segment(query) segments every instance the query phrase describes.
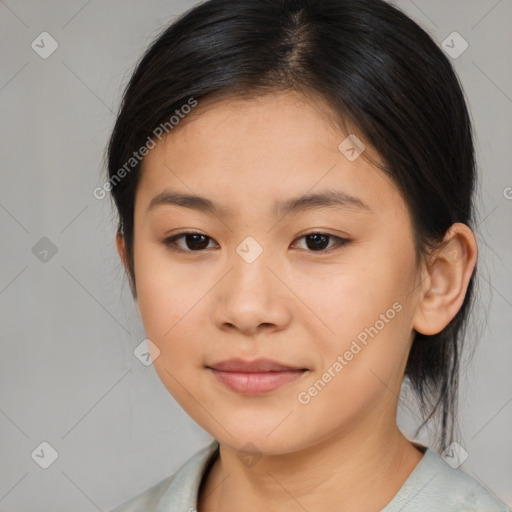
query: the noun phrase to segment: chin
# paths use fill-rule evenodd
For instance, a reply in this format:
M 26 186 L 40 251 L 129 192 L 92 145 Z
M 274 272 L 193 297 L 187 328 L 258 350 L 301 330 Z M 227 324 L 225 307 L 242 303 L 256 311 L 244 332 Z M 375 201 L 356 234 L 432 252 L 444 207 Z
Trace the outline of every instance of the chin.
M 209 430 L 212 436 L 221 444 L 237 452 L 250 453 L 259 456 L 264 455 L 268 456 L 275 455 L 282 455 L 296 452 L 310 445 L 303 439 L 295 439 L 290 431 L 284 429 L 281 433 L 273 432 L 269 435 L 269 430 L 256 429 L 248 425 L 246 429 L 232 429 L 226 427 L 231 436 L 221 428 L 215 428 L 215 431 Z M 310 444 L 314 444 L 313 440 Z

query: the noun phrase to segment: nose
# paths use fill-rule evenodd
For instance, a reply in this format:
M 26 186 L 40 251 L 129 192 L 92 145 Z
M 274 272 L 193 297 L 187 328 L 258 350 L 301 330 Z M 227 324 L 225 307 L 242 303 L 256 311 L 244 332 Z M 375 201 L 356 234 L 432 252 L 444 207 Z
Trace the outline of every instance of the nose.
M 231 261 L 233 266 L 216 289 L 215 294 L 214 321 L 219 329 L 226 330 L 236 330 L 248 336 L 253 336 L 263 330 L 268 331 L 284 329 L 289 324 L 291 317 L 290 291 L 278 276 L 279 272 L 263 252 L 257 259 L 249 263 L 237 255 Z

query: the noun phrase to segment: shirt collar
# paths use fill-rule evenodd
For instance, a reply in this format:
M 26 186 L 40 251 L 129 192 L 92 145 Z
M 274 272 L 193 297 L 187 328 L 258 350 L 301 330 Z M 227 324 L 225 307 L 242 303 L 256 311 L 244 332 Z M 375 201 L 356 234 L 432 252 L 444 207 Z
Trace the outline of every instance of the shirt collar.
M 219 455 L 219 443 L 215 438 L 212 442 L 196 453 L 179 468 L 168 487 L 159 500 L 155 512 L 189 512 L 196 511 L 199 488 L 205 474 Z

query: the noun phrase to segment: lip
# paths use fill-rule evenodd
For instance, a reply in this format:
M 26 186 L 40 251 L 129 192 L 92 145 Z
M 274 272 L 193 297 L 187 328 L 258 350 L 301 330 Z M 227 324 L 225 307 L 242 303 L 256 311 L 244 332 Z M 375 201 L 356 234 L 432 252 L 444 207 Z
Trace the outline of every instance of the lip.
M 252 361 L 248 361 L 238 358 L 233 358 L 215 363 L 206 367 L 221 371 L 249 373 L 278 372 L 282 371 L 305 370 L 308 368 L 297 366 L 286 365 L 270 359 L 260 358 Z
M 293 383 L 309 371 L 307 368 L 286 365 L 269 359 L 259 359 L 252 361 L 247 361 L 240 359 L 230 359 L 212 365 L 207 367 L 212 374 L 223 384 L 231 390 L 246 395 L 257 395 L 271 392 L 285 385 Z

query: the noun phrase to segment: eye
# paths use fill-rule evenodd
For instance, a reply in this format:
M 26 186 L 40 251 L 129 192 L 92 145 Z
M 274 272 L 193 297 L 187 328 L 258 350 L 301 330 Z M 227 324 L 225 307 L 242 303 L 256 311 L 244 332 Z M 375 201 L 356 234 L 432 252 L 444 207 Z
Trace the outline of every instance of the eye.
M 177 252 L 197 252 L 208 247 L 207 241 L 212 239 L 206 235 L 198 232 L 182 232 L 166 239 L 163 243 L 167 247 L 171 250 Z M 179 247 L 177 248 L 176 240 L 182 239 L 180 238 L 185 238 L 186 244 L 190 250 L 184 249 Z
M 338 246 L 338 248 L 348 245 L 351 241 L 347 239 L 339 237 L 325 233 L 313 232 L 304 235 L 298 238 L 298 240 L 302 239 L 306 239 L 306 246 L 313 251 L 307 251 L 310 252 L 331 252 L 332 247 L 326 251 L 325 248 L 329 246 L 329 239 L 338 241 L 338 243 L 334 245 L 334 247 Z
M 177 252 L 200 252 L 208 247 L 208 240 L 214 240 L 201 232 L 183 232 L 172 236 L 164 240 L 163 244 L 171 250 Z M 314 232 L 301 236 L 296 240 L 305 239 L 307 248 L 311 250 L 306 252 L 331 252 L 332 247 L 326 250 L 329 245 L 329 239 L 339 241 L 334 246 L 342 247 L 349 244 L 351 240 L 324 233 Z M 176 242 L 181 238 L 185 239 L 186 248 L 180 247 Z

